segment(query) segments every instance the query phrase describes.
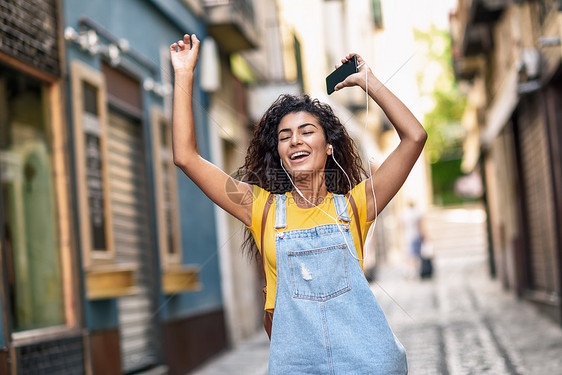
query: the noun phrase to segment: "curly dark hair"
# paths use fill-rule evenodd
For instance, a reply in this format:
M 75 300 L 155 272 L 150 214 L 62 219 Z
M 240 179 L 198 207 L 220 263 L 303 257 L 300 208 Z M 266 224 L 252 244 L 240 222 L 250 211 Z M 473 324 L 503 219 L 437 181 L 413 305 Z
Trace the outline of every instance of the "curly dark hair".
M 281 167 L 279 154 L 277 150 L 278 137 L 277 128 L 283 117 L 290 113 L 305 112 L 312 114 L 318 120 L 324 131 L 326 142 L 332 145 L 335 158 L 349 177 L 352 187 L 358 184 L 367 175 L 353 139 L 348 134 L 345 128 L 330 106 L 306 95 L 293 95 L 285 94 L 280 96 L 265 113 L 254 129 L 253 135 L 246 156 L 244 165 L 238 169 L 236 176 L 239 180 L 256 185 L 273 194 L 282 194 L 292 190 L 291 182 Z M 349 191 L 349 181 L 345 175 L 332 158 L 328 158 L 324 170 L 330 172 L 330 178 L 326 178 L 326 185 L 328 192 L 344 194 Z M 253 257 L 258 258 L 259 254 L 257 247 L 253 240 L 250 231 L 246 229 L 243 247 Z

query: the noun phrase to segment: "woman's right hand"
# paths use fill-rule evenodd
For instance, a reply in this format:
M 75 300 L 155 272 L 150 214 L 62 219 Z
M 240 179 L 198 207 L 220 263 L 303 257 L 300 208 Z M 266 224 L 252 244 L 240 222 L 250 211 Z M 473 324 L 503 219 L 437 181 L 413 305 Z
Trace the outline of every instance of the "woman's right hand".
M 195 132 L 195 127 L 192 104 L 193 98 L 193 74 L 197 61 L 200 42 L 194 34 L 190 36 L 186 34 L 182 40 L 170 45 L 170 54 L 175 74 L 173 114 L 172 119 L 172 142 L 174 163 L 215 203 L 220 207 L 243 222 L 247 226 L 251 226 L 252 199 L 245 199 L 253 196 L 253 186 L 244 182 L 237 181 L 219 168 L 201 157 L 198 151 Z
M 185 34 L 182 40 L 179 41 L 170 45 L 170 52 L 172 64 L 176 73 L 183 73 L 181 72 L 193 73 L 197 62 L 200 43 L 195 34 L 191 35 L 191 41 L 189 35 Z

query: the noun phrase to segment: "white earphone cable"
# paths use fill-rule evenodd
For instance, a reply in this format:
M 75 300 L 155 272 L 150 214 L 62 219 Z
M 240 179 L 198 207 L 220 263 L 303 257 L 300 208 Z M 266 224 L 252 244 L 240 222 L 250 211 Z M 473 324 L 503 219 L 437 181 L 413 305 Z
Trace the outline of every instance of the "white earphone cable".
M 363 257 L 360 259 L 352 252 L 348 243 L 346 237 L 341 228 L 341 224 L 331 215 L 315 204 L 311 202 L 304 196 L 300 190 L 294 183 L 290 175 L 284 167 L 281 158 L 280 160 L 280 164 L 290 181 L 292 185 L 300 196 L 307 202 L 324 213 L 334 221 L 343 237 L 348 251 L 353 258 L 359 261 L 363 261 L 365 258 L 366 250 L 364 245 L 362 251 Z M 378 211 L 376 198 L 373 181 L 373 177 L 371 165 L 372 161 L 369 158 L 369 176 L 375 209 L 375 218 L 373 224 L 373 231 L 376 224 L 378 216 Z M 368 71 L 366 68 L 365 73 L 365 79 L 366 111 L 364 132 L 366 133 L 368 121 L 368 109 L 369 105 L 368 84 Z M 333 146 L 329 146 L 332 150 L 332 158 L 337 165 L 347 178 L 349 185 L 349 190 L 351 193 L 352 187 L 351 180 L 346 172 L 343 168 L 337 161 L 334 155 L 335 153 Z M 350 206 L 349 200 L 346 196 L 347 205 Z M 364 63 L 358 66 L 361 67 Z M 358 221 L 358 218 L 354 219 Z
M 374 202 L 375 216 L 372 228 L 373 232 L 375 231 L 378 215 L 378 210 L 377 203 L 374 186 L 374 182 L 371 164 L 372 162 L 374 165 L 374 160 L 371 158 L 368 159 L 369 176 L 370 184 Z M 366 99 L 366 108 L 365 123 L 364 134 L 366 134 L 367 130 L 368 118 L 369 106 L 368 83 L 368 69 L 366 69 L 365 72 L 366 85 L 365 89 Z
M 337 219 L 324 210 L 308 200 L 302 193 L 294 183 L 292 179 L 284 167 L 283 164 L 282 160 L 280 158 L 280 163 L 283 170 L 284 170 L 292 185 L 296 190 L 299 195 L 307 202 L 313 206 L 321 211 L 333 220 L 336 224 L 338 229 L 342 235 L 343 238 L 346 244 L 346 247 L 352 256 L 356 259 L 358 258 L 353 255 L 353 254 L 348 243 L 345 235 L 341 227 L 342 224 L 338 223 Z M 333 156 L 333 151 L 332 154 Z

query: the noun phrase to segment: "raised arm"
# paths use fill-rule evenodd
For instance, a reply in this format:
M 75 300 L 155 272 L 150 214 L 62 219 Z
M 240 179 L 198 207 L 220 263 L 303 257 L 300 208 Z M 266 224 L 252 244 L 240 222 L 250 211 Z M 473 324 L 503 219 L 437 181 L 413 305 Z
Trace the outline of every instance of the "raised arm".
M 375 172 L 374 166 L 370 166 L 373 176 L 366 180 L 367 206 L 367 219 L 372 221 L 375 217 L 375 205 L 371 189 L 374 188 L 376 199 L 377 215 L 388 204 L 402 186 L 424 147 L 427 137 L 426 131 L 411 112 L 382 82 L 377 79 L 361 57 L 355 54 L 350 54 L 342 59 L 342 63 L 356 55 L 359 68 L 359 72 L 349 76 L 345 81 L 335 86 L 336 90 L 346 87 L 359 86 L 366 90 L 366 81 L 368 81 L 368 94 L 382 109 L 394 127 L 400 139 L 400 143 Z
M 200 42 L 195 35 L 190 36 L 186 34 L 183 39 L 170 46 L 170 53 L 175 75 L 173 109 L 172 134 L 172 141 L 174 162 L 212 201 L 247 225 L 251 225 L 251 218 L 252 198 L 252 186 L 234 179 L 217 167 L 200 156 L 198 150 L 195 133 L 192 103 L 194 76 L 194 71 L 197 61 Z

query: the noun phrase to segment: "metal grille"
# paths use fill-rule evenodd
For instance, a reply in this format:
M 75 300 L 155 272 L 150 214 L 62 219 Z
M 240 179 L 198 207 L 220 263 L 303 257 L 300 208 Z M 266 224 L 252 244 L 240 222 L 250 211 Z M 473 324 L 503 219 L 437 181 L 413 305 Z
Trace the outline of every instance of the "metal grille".
M 537 0 L 538 8 L 538 13 L 539 21 L 542 25 L 550 14 L 554 14 L 558 11 L 562 10 L 562 0 Z
M 17 348 L 18 374 L 23 375 L 47 374 L 60 375 L 66 374 L 73 375 L 85 373 L 84 367 L 83 346 L 82 336 L 67 338 L 24 346 Z
M 557 290 L 556 247 L 554 220 L 552 183 L 549 164 L 548 149 L 545 126 L 538 110 L 540 103 L 535 99 L 528 102 L 521 112 L 520 124 L 521 156 L 527 215 L 526 219 L 530 250 L 530 263 L 529 267 L 531 284 L 532 289 L 549 293 Z
M 152 241 L 150 221 L 144 149 L 140 124 L 134 122 L 111 112 L 109 116 L 108 142 L 110 197 L 112 205 L 112 215 L 117 263 L 132 263 L 138 265 L 137 282 L 141 292 L 137 295 L 119 298 L 119 314 L 120 338 L 124 371 L 128 372 L 154 364 L 157 360 L 155 352 L 157 345 L 152 319 L 154 308 L 152 293 L 154 283 L 151 254 L 152 250 Z
M 56 76 L 60 75 L 59 57 L 57 9 L 55 0 L 0 0 L 0 51 L 5 53 L 40 70 Z

